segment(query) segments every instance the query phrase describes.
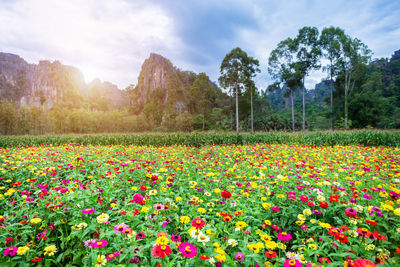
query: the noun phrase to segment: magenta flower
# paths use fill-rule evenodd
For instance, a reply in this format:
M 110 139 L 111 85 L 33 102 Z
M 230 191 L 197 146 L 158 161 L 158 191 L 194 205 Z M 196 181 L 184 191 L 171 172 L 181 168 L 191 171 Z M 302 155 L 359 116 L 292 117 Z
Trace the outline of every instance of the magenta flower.
M 139 204 L 142 203 L 144 198 L 143 195 L 139 194 L 135 194 L 133 197 L 132 201 Z
M 279 232 L 277 236 L 278 240 L 285 242 L 283 243 L 289 242 L 292 238 L 293 237 L 289 234 L 285 232 Z
M 235 259 L 239 262 L 243 261 L 244 259 L 244 254 L 240 252 L 239 252 L 235 254 Z
M 99 240 L 95 242 L 92 244 L 93 249 L 94 248 L 102 248 L 108 245 L 108 241 L 106 240 Z
M 90 214 L 95 212 L 95 209 L 93 208 L 90 209 L 86 208 L 88 209 L 83 209 L 82 212 L 82 214 Z
M 178 246 L 179 251 L 183 254 L 184 257 L 191 258 L 195 257 L 197 254 L 197 248 L 190 243 L 181 243 L 179 247 Z
M 174 242 L 180 242 L 181 240 L 181 236 L 173 234 L 171 236 L 171 240 Z
M 285 261 L 283 266 L 286 267 L 302 267 L 302 265 L 299 261 L 291 259 L 288 259 Z
M 278 212 L 280 209 L 280 207 L 278 206 L 274 206 L 271 208 L 274 212 Z
M 18 247 L 11 246 L 4 250 L 3 254 L 4 256 L 8 256 L 12 257 L 16 255 L 18 248 Z

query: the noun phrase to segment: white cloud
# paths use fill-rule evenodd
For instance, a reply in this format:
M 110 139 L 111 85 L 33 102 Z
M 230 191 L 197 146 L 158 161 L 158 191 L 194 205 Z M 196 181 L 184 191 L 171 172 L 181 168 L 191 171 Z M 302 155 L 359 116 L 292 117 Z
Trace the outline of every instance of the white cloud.
M 126 87 L 129 83 L 136 82 L 140 67 L 145 58 L 153 51 L 173 56 L 175 48 L 179 48 L 181 42 L 174 32 L 173 20 L 167 16 L 165 11 L 158 6 L 150 4 L 145 1 L 137 1 L 131 2 L 119 0 L 90 0 L 54 1 L 39 0 L 37 1 L 22 0 L 5 3 L 0 9 L 0 50 L 18 54 L 30 62 L 36 62 L 42 59 L 59 60 L 63 63 L 76 66 L 82 71 L 86 79 L 90 80 L 96 77 L 116 83 L 121 87 Z

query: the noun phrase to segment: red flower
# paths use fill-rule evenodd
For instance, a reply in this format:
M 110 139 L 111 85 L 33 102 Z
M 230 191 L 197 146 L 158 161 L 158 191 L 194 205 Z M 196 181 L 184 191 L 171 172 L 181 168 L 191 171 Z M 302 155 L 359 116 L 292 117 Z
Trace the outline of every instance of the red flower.
M 396 249 L 396 253 L 400 255 L 400 247 Z
M 34 263 L 42 261 L 42 258 L 38 257 L 35 257 L 29 261 L 34 262 L 36 262 Z
M 375 226 L 379 224 L 375 221 L 373 220 L 366 220 L 365 222 L 368 224 L 373 225 L 371 226 Z
M 277 253 L 275 251 L 269 250 L 265 252 L 266 257 L 269 259 L 277 257 Z
M 142 191 L 146 191 L 147 189 L 148 188 L 144 185 L 141 185 L 140 188 Z
M 225 199 L 229 199 L 232 195 L 229 191 L 224 190 L 221 194 L 221 197 Z
M 13 240 L 14 242 L 13 237 L 7 237 L 6 240 L 6 245 L 13 242 Z
M 196 229 L 200 229 L 200 230 L 205 226 L 205 222 L 200 218 L 195 218 L 192 222 L 192 226 L 196 228 Z
M 151 251 L 152 256 L 155 258 L 161 258 L 168 257 L 171 252 L 171 248 L 167 245 L 155 245 Z
M 330 195 L 329 200 L 332 202 L 336 202 L 334 203 L 338 202 L 340 195 Z
M 320 201 L 319 206 L 324 209 L 328 208 L 329 204 L 326 202 L 321 202 Z
M 354 267 L 376 267 L 375 263 L 374 263 L 370 261 L 365 259 L 360 258 L 355 261 L 353 261 L 351 266 Z
M 322 264 L 326 263 L 330 263 L 331 261 L 331 260 L 325 257 L 321 257 L 321 259 L 320 257 L 318 261 L 322 263 Z
M 202 255 L 200 256 L 201 260 L 205 261 L 205 260 L 209 259 L 209 256 L 205 255 Z

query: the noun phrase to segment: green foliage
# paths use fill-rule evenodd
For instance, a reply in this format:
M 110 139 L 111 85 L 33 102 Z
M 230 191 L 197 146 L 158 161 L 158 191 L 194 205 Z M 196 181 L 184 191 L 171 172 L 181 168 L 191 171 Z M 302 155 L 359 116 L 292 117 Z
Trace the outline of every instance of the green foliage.
M 278 144 L 329 145 L 354 145 L 359 144 L 369 146 L 400 146 L 400 131 L 354 130 L 352 131 L 328 131 L 306 132 L 296 132 L 292 133 L 273 131 L 266 133 L 244 133 L 240 134 L 232 133 L 203 132 L 183 133 L 154 133 L 132 134 L 114 134 L 56 135 L 28 136 L 0 136 L 0 147 L 30 146 L 43 144 L 50 145 L 70 144 L 95 145 L 114 145 L 118 144 L 133 145 L 152 145 L 156 146 L 181 145 L 200 146 L 210 144 L 250 144 L 255 143 Z M 184 113 L 177 118 L 182 131 L 190 129 L 190 125 L 191 117 L 189 113 Z

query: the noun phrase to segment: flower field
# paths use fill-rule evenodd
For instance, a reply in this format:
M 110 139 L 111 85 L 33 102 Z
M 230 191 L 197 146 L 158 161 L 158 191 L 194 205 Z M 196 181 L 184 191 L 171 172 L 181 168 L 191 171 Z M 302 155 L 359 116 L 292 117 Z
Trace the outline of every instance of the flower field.
M 88 145 L 33 146 L 22 148 L 0 148 L 0 237 L 1 247 L 0 266 L 124 266 L 128 265 L 153 266 L 349 266 L 400 266 L 400 151 L 399 147 L 325 146 L 247 144 L 243 145 L 168 146 Z

